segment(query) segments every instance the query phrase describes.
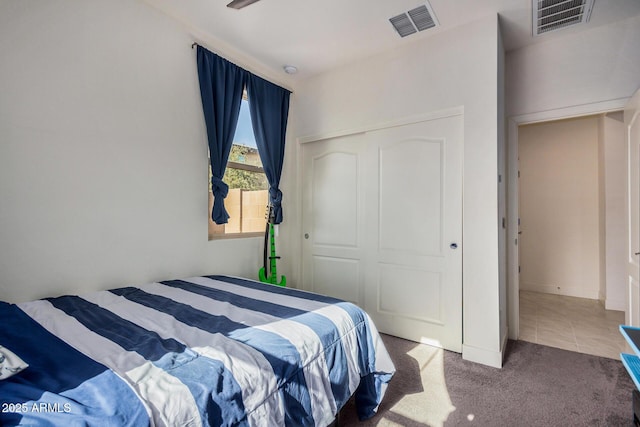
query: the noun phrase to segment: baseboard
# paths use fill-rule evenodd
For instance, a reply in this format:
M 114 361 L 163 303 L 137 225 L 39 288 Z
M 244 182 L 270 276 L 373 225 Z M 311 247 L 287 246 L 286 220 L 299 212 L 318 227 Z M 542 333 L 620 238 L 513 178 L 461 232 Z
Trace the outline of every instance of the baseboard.
M 625 300 L 617 299 L 606 299 L 605 302 L 605 310 L 625 311 L 626 307 L 626 302 Z
M 502 368 L 502 363 L 503 359 L 504 349 L 500 351 L 494 351 L 471 346 L 463 344 L 462 353 L 462 358 L 469 361 L 497 368 Z
M 577 287 L 560 287 L 560 289 L 555 285 L 542 285 L 525 283 L 521 282 L 519 290 L 551 294 L 574 297 L 597 300 L 599 299 L 599 295 L 598 291 L 590 292 L 585 292 L 585 290 Z

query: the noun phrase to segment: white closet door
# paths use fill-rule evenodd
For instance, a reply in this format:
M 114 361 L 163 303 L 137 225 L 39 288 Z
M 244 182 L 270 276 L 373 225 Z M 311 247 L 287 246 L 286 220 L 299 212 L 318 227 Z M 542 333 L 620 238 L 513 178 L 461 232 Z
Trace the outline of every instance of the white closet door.
M 362 306 L 362 287 L 364 279 L 363 239 L 364 229 L 364 166 L 363 161 L 364 147 L 362 135 L 358 134 L 305 144 L 303 148 L 303 220 L 302 261 L 303 287 L 315 292 L 340 298 Z
M 366 257 L 370 261 L 365 282 L 365 307 L 381 330 L 396 336 L 461 352 L 462 346 L 462 160 L 463 125 L 462 116 L 454 116 L 371 132 L 367 137 L 369 166 L 367 201 L 367 234 Z
M 355 302 L 366 309 L 381 332 L 461 352 L 462 344 L 462 168 L 463 115 L 455 115 L 310 143 L 303 145 L 303 285 L 307 289 Z

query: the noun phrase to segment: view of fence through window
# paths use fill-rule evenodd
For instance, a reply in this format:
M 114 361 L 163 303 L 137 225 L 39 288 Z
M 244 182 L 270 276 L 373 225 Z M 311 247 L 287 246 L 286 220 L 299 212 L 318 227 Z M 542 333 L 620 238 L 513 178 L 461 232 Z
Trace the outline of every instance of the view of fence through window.
M 227 224 L 216 225 L 210 217 L 213 201 L 213 196 L 211 190 L 211 170 L 209 167 L 209 239 L 230 234 L 253 233 L 260 233 L 264 232 L 266 218 L 265 214 L 268 201 L 268 192 L 269 184 L 263 170 L 261 161 L 253 133 L 247 100 L 243 99 L 234 141 L 229 157 L 223 180 L 229 187 L 229 192 L 225 200 L 225 207 L 230 217 Z

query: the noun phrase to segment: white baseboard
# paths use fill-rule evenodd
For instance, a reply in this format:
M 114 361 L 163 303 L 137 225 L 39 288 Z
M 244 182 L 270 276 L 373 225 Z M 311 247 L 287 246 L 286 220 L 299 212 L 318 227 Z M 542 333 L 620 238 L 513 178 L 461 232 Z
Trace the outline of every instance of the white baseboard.
M 605 300 L 605 310 L 625 311 L 626 307 L 626 301 L 622 299 L 611 299 L 611 298 Z
M 504 348 L 500 351 L 496 351 L 479 348 L 463 344 L 462 353 L 462 358 L 469 361 L 497 368 L 502 368 L 503 354 L 504 356 Z
M 567 286 L 558 288 L 558 286 L 552 285 L 529 284 L 521 282 L 520 285 L 520 290 L 552 294 L 566 296 L 590 299 L 599 300 L 599 290 L 597 290 L 590 292 L 584 289 L 577 287 L 573 287 Z

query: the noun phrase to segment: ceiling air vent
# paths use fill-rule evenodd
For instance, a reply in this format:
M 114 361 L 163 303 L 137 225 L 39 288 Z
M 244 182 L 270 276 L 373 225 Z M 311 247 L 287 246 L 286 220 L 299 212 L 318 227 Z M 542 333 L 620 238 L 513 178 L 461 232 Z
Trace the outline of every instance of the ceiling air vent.
M 589 21 L 595 0 L 532 0 L 533 11 L 532 15 L 533 21 L 533 35 L 535 36 L 576 24 L 585 23 Z
M 389 19 L 391 23 L 401 37 L 405 37 L 416 32 L 417 32 L 411 21 L 406 13 L 402 14 Z
M 438 22 L 428 2 L 424 5 L 420 6 L 401 14 L 391 18 L 389 20 L 401 37 L 405 37 L 418 31 L 422 31 L 436 26 Z

